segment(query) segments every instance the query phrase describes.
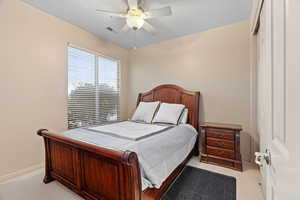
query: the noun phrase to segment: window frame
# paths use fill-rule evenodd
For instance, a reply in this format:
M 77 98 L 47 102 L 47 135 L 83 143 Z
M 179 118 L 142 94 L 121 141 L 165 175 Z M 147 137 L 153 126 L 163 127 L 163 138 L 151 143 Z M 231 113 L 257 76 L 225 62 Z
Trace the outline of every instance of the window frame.
M 67 93 L 66 104 L 68 108 L 68 105 L 68 101 L 69 95 L 68 97 L 69 81 L 69 62 L 68 55 L 69 57 L 68 50 L 70 48 L 72 48 L 92 54 L 96 56 L 95 61 L 95 78 L 95 82 L 99 83 L 99 70 L 96 69 L 98 67 L 102 68 L 99 65 L 99 59 L 100 57 L 111 60 L 117 63 L 118 73 L 118 77 L 117 77 L 119 81 L 118 82 L 119 100 L 118 99 L 119 103 L 118 117 L 121 118 L 121 84 L 122 80 L 121 71 L 122 73 L 121 64 L 121 60 L 117 58 L 110 56 L 108 56 L 98 51 L 92 50 L 87 48 L 81 47 L 72 43 L 67 43 L 66 51 L 67 57 L 66 55 L 67 60 L 66 69 L 66 78 L 67 90 L 66 95 Z M 70 129 L 68 125 L 68 109 L 67 109 L 66 115 L 67 113 L 67 125 L 68 129 Z M 99 103 L 96 103 L 96 107 L 100 108 L 99 107 Z M 98 94 L 97 92 L 96 95 Z

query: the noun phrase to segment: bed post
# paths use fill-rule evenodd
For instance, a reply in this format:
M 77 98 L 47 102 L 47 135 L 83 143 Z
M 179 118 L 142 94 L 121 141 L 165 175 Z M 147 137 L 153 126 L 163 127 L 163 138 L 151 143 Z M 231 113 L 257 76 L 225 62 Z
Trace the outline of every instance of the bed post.
M 138 106 L 141 100 L 142 94 L 140 92 L 138 95 L 136 107 Z
M 125 176 L 126 180 L 123 182 L 125 183 L 124 186 L 126 189 L 127 193 L 125 199 L 132 200 L 141 200 L 141 194 L 142 190 L 141 185 L 141 175 L 140 171 L 138 158 L 136 153 L 128 151 L 126 151 L 123 155 L 123 159 L 122 159 L 129 167 L 128 166 L 125 170 Z
M 201 136 L 201 131 L 199 127 L 200 119 L 199 120 L 200 104 L 200 99 L 201 93 L 199 92 L 195 92 L 195 111 L 199 113 L 198 114 L 196 117 L 194 122 L 193 122 L 195 129 L 196 127 L 197 133 L 198 133 L 197 138 L 194 149 L 194 156 L 199 156 L 200 152 L 201 143 L 200 145 L 199 143 L 199 139 Z
M 50 154 L 49 139 L 48 139 L 45 137 L 43 137 L 45 149 L 45 175 L 43 181 L 46 184 L 51 182 L 55 179 L 52 178 L 50 173 L 51 169 L 51 165 L 50 158 L 51 158 Z M 40 136 L 42 136 L 42 132 L 45 131 L 49 131 L 46 129 L 41 129 L 37 131 L 37 134 Z

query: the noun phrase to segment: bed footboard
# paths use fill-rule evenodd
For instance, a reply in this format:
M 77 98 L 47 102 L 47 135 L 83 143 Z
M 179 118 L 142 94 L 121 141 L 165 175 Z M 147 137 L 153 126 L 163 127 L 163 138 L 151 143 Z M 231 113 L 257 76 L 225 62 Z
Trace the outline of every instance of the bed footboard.
M 136 153 L 127 151 L 125 152 L 116 151 L 92 145 L 69 138 L 54 133 L 50 133 L 47 129 L 41 129 L 36 133 L 44 138 L 45 150 L 45 158 L 46 162 L 44 183 L 48 183 L 54 180 L 56 180 L 63 184 L 84 198 L 91 200 L 141 200 L 141 178 L 138 160 Z

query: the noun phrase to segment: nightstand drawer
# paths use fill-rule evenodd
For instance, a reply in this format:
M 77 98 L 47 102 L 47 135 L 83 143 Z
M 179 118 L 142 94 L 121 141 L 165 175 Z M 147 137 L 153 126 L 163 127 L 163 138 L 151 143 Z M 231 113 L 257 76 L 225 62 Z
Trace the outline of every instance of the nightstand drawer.
M 220 165 L 226 167 L 233 168 L 234 166 L 234 162 L 220 159 L 218 159 L 211 157 L 207 157 L 206 160 L 206 162 L 212 163 L 218 165 Z
M 227 149 L 234 150 L 234 142 L 232 141 L 220 139 L 215 138 L 207 137 L 207 145 L 211 146 L 224 148 Z
M 207 154 L 213 155 L 225 158 L 234 159 L 235 157 L 234 151 L 226 149 L 219 148 L 217 147 L 207 146 Z
M 213 129 L 209 128 L 209 130 L 208 128 L 206 132 L 207 136 L 208 137 L 219 138 L 221 139 L 234 140 L 234 132 L 232 131 L 225 130 Z

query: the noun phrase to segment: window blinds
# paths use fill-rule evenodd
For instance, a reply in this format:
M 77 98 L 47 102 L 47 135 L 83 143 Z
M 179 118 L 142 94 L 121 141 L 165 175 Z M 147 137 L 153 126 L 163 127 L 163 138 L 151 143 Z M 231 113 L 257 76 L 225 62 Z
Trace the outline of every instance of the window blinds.
M 119 120 L 120 113 L 119 96 L 120 92 L 119 81 L 119 66 L 118 61 L 114 60 L 81 50 L 69 46 L 68 51 L 68 125 L 69 129 L 85 126 L 93 125 L 112 120 Z

